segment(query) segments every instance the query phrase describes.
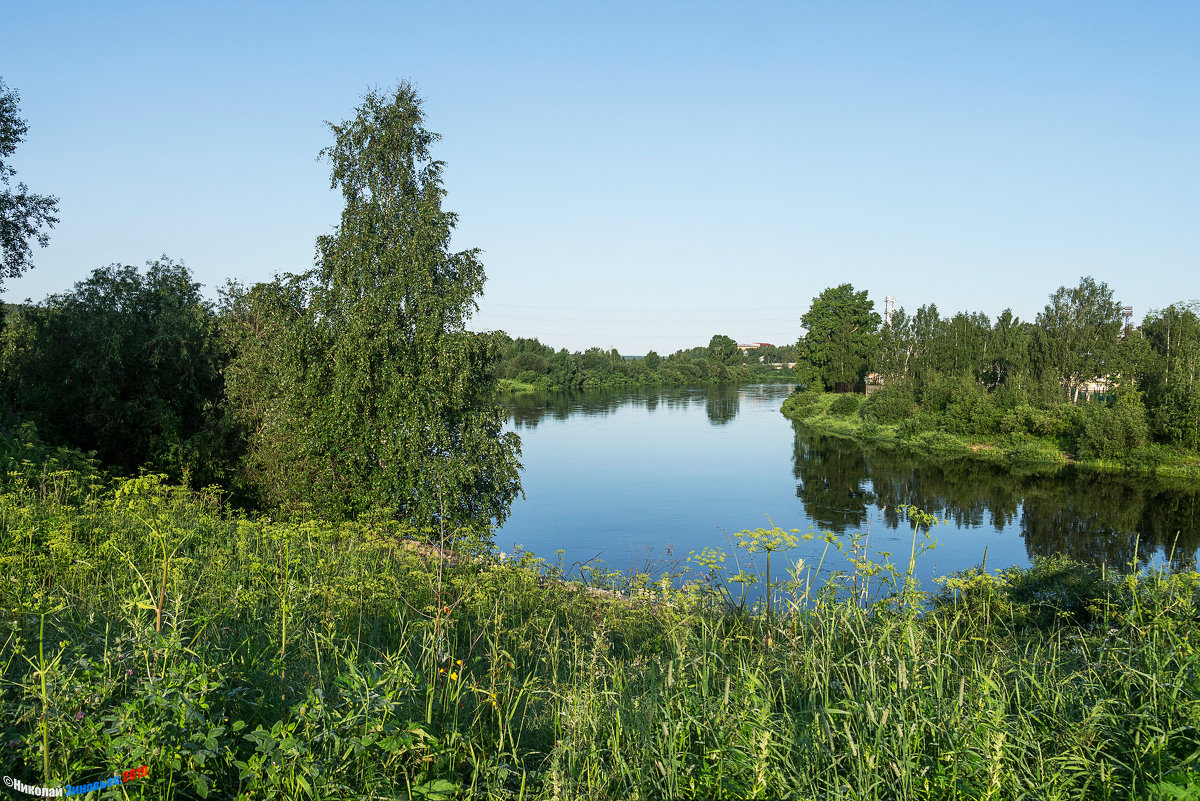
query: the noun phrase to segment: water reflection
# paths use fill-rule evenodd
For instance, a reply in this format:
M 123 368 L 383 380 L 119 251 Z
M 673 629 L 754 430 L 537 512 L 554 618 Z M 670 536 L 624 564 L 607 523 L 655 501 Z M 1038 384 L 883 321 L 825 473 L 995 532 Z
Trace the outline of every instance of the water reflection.
M 866 448 L 853 441 L 824 436 L 796 425 L 793 454 L 796 494 L 817 527 L 837 533 L 861 529 L 874 509 L 890 529 L 899 527 L 898 505 L 909 504 L 951 520 L 959 528 L 991 527 L 1000 532 L 1017 521 L 1029 557 L 1066 554 L 1089 563 L 1125 567 L 1135 560 L 1141 568 L 1148 565 L 1156 553 L 1174 569 L 1193 569 L 1196 563 L 1200 524 L 1200 493 L 1193 488 L 1171 487 L 1158 479 L 1118 477 L 1067 467 L 1050 474 L 1032 475 L 969 461 L 938 463 L 894 451 Z
M 744 387 L 728 386 L 699 389 L 658 389 L 617 393 L 577 391 L 571 392 L 523 393 L 502 396 L 501 401 L 516 429 L 534 429 L 547 417 L 553 420 L 565 420 L 572 416 L 599 417 L 610 415 L 622 408 L 643 408 L 652 413 L 660 408 L 681 411 L 702 405 L 709 421 L 715 426 L 725 425 L 738 416 L 743 398 L 779 404 L 779 393 L 785 390 L 779 385 L 768 385 L 761 387 Z

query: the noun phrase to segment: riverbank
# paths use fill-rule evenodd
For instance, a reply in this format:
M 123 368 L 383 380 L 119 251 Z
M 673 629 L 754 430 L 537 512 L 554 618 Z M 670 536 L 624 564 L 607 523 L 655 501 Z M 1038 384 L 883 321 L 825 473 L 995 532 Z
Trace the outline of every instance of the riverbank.
M 502 393 L 559 392 L 568 391 L 614 391 L 665 388 L 696 388 L 707 389 L 739 386 L 749 384 L 788 384 L 796 382 L 794 375 L 778 371 L 758 372 L 733 375 L 720 380 L 705 380 L 701 378 L 676 376 L 638 379 L 603 379 L 590 377 L 573 386 L 565 386 L 551 383 L 548 379 L 537 379 L 532 382 L 505 378 L 498 379 L 497 392 Z
M 773 618 L 738 603 L 740 585 L 767 579 L 763 564 L 725 573 L 725 555 L 711 550 L 695 558 L 681 590 L 650 576 L 587 572 L 577 583 L 529 553 L 460 560 L 434 549 L 399 546 L 410 533 L 384 513 L 341 524 L 306 518 L 275 520 L 230 512 L 213 496 L 142 478 L 107 486 L 88 471 L 11 461 L 0 489 L 0 607 L 3 611 L 0 772 L 33 785 L 80 784 L 135 763 L 150 768 L 133 792 L 160 799 L 369 797 L 476 798 L 1074 798 L 1167 799 L 1200 786 L 1193 762 L 1200 740 L 1200 631 L 1196 630 L 1200 576 L 1154 572 L 1128 578 L 1062 559 L 1039 562 L 1031 569 L 948 577 L 935 594 L 907 586 L 906 571 L 864 560 L 826 586 L 780 583 Z M 743 531 L 743 545 L 787 550 L 788 531 Z M 830 536 L 830 548 L 855 548 Z
M 989 437 L 951 433 L 914 415 L 896 423 L 883 423 L 863 418 L 863 398 L 858 394 L 794 393 L 785 400 L 780 411 L 787 418 L 824 434 L 852 439 L 874 447 L 897 449 L 941 460 L 968 459 L 1030 472 L 1052 473 L 1069 464 L 1106 473 L 1152 476 L 1175 480 L 1187 485 L 1200 484 L 1200 458 L 1197 454 L 1160 447 L 1137 449 L 1114 459 L 1082 459 L 1063 449 L 1057 440 L 1025 433 Z

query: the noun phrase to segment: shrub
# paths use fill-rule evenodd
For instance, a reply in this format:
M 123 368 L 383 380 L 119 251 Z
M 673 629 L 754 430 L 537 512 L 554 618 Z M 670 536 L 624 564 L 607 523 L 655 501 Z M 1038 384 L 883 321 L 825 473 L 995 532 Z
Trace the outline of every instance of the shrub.
M 1162 465 L 1168 458 L 1168 450 L 1158 443 L 1148 442 L 1142 446 L 1126 452 L 1121 459 L 1122 464 L 1131 469 L 1145 471 L 1152 474 L 1157 472 L 1158 467 Z
M 956 458 L 964 456 L 971 451 L 969 447 L 954 435 L 942 431 L 935 430 L 924 432 L 917 437 L 912 446 L 919 451 L 926 452 L 942 458 Z
M 803 418 L 811 415 L 822 397 L 822 392 L 795 392 L 785 400 L 781 408 L 782 413 L 786 416 Z
M 1016 444 L 1005 452 L 1005 459 L 1012 464 L 1022 466 L 1059 465 L 1065 464 L 1065 459 L 1058 449 L 1050 445 L 1031 440 L 1018 440 Z
M 879 424 L 872 421 L 864 421 L 858 432 L 858 436 L 864 440 L 876 440 L 881 438 L 883 430 Z
M 998 417 L 984 388 L 974 380 L 964 377 L 956 377 L 947 382 L 946 402 L 941 417 L 943 427 L 947 430 L 956 433 L 994 433 L 998 426 Z
M 1121 393 L 1114 404 L 1100 403 L 1085 403 L 1077 429 L 1076 446 L 1078 455 L 1083 458 L 1115 458 L 1146 445 L 1149 430 L 1144 406 L 1136 392 Z
M 851 416 L 858 412 L 862 399 L 858 394 L 852 393 L 845 393 L 836 398 L 829 406 L 829 413 L 834 416 L 847 417 Z
M 1047 408 L 1037 408 L 1027 405 L 1020 406 L 1013 412 L 1020 418 L 1023 429 L 1027 432 L 1036 436 L 1060 439 L 1069 438 L 1076 427 L 1081 410 L 1070 404 L 1060 403 Z
M 860 413 L 863 419 L 881 424 L 895 424 L 912 417 L 917 411 L 917 404 L 910 385 L 906 383 L 893 383 L 884 386 L 867 397 L 861 407 Z
M 904 419 L 897 425 L 897 435 L 900 439 L 911 440 L 916 439 L 933 426 L 933 422 L 928 417 L 920 414 Z

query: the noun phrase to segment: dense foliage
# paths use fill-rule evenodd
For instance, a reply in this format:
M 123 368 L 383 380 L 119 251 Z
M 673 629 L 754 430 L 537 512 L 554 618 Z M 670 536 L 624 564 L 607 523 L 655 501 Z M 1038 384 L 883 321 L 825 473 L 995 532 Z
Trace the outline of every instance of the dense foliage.
M 0 598 L 7 632 L 0 643 L 0 773 L 40 787 L 96 781 L 126 767 L 149 766 L 148 775 L 121 787 L 127 798 L 651 798 L 682 797 L 1168 799 L 1198 788 L 1194 756 L 1200 745 L 1200 642 L 1194 622 L 1200 605 L 1200 576 L 1192 572 L 1123 576 L 1061 560 L 1040 561 L 1032 569 L 951 576 L 937 597 L 916 590 L 904 569 L 863 558 L 860 539 L 766 529 L 741 532 L 741 572 L 726 576 L 724 553 L 695 555 L 680 590 L 654 576 L 586 572 L 589 590 L 531 556 L 454 560 L 404 542 L 405 527 L 377 513 L 340 524 L 302 517 L 271 519 L 232 514 L 215 497 L 146 477 L 109 484 L 77 458 L 6 441 L 0 493 Z M 795 540 L 814 536 L 856 555 L 854 572 L 823 584 L 790 580 L 779 560 Z M 765 581 L 772 553 L 776 611 L 770 620 L 738 588 Z M 928 543 L 914 530 L 916 552 Z
M 43 438 L 95 453 L 104 463 L 130 474 L 143 467 L 166 472 L 177 480 L 187 474 L 197 486 L 227 482 L 230 465 L 238 453 L 238 437 L 223 417 L 223 372 L 228 354 L 217 333 L 217 315 L 183 265 L 165 258 L 149 263 L 144 273 L 133 266 L 114 265 L 96 270 L 69 293 L 52 296 L 38 306 L 8 307 L 3 335 L 3 403 L 11 413 L 35 425 Z
M 1036 446 L 1090 460 L 1121 461 L 1132 467 L 1153 469 L 1164 461 L 1200 460 L 1200 303 L 1178 304 L 1148 314 L 1140 327 L 1122 325 L 1123 309 L 1106 285 L 1086 276 L 1076 288 L 1060 287 L 1033 323 L 1023 322 L 1006 309 L 994 322 L 982 313 L 960 313 L 944 318 L 932 303 L 910 315 L 901 307 L 875 328 L 864 322 L 863 337 L 871 345 L 852 346 L 820 331 L 801 339 L 797 376 L 810 388 L 834 389 L 835 377 L 826 371 L 830 358 L 859 365 L 837 381 L 860 380 L 870 374 L 869 396 L 854 417 L 848 400 L 827 408 L 831 416 L 863 421 L 867 438 L 880 438 L 879 425 L 897 427 L 892 433 L 904 438 L 935 431 L 1017 451 Z M 849 299 L 866 297 L 845 285 L 815 298 L 811 318 L 826 321 L 833 295 L 849 310 Z M 793 417 L 812 417 L 793 404 L 789 408 Z
M 594 347 L 582 352 L 571 353 L 564 349 L 557 351 L 533 338 L 503 338 L 502 357 L 496 372 L 509 386 L 543 390 L 610 389 L 658 385 L 669 386 L 697 386 L 795 380 L 783 363 L 794 358 L 795 348 L 752 348 L 743 353 L 732 338 L 715 334 L 708 346 L 681 350 L 663 358 L 653 350 L 641 358 L 625 358 L 614 349 L 608 351 Z
M 798 373 L 807 383 L 820 382 L 829 389 L 840 383 L 852 384 L 863 380 L 868 368 L 868 362 L 878 347 L 878 328 L 881 321 L 865 291 L 855 293 L 851 284 L 843 284 L 824 291 L 814 299 L 809 309 L 800 319 L 807 332 L 799 345 L 800 355 Z
M 243 346 L 234 357 L 231 401 L 251 432 L 249 458 L 273 473 L 269 480 L 277 502 L 288 507 L 306 503 L 339 517 L 352 517 L 369 509 L 389 508 L 414 525 L 456 528 L 502 521 L 519 490 L 517 437 L 501 433 L 501 413 L 493 401 L 491 367 L 500 353 L 496 336 L 465 331 L 465 324 L 483 288 L 484 272 L 476 251 L 450 252 L 449 245 L 457 217 L 442 210 L 442 163 L 432 160 L 428 149 L 439 137 L 425 129 L 420 102 L 412 87 L 403 83 L 392 96 L 368 93 L 353 120 L 332 127 L 336 143 L 322 152 L 332 163 L 332 186 L 341 189 L 346 204 L 336 232 L 318 239 L 319 267 L 312 275 L 236 296 L 237 320 L 251 327 L 233 330 Z

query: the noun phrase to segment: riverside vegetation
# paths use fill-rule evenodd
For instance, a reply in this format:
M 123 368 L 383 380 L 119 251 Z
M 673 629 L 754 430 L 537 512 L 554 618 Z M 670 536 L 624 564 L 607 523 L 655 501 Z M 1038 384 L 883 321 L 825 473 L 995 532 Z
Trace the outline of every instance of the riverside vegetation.
M 1007 309 L 992 322 L 986 314 L 961 312 L 944 318 L 933 304 L 923 305 L 912 315 L 897 307 L 883 320 L 866 294 L 847 284 L 822 291 L 801 319 L 808 331 L 797 344 L 797 378 L 812 390 L 848 389 L 868 383 L 885 388 L 862 406 L 861 437 L 886 443 L 925 436 L 927 449 L 944 455 L 964 452 L 964 440 L 983 458 L 994 458 L 999 445 L 1016 461 L 1060 462 L 1064 452 L 1106 467 L 1185 473 L 1200 463 L 1200 301 L 1180 302 L 1148 313 L 1138 327 L 1131 324 L 1132 310 L 1122 306 L 1107 285 L 1085 276 L 1076 288 L 1059 287 L 1033 322 L 1022 321 Z M 854 398 L 823 404 L 796 401 L 786 412 L 832 431 L 859 431 Z
M 791 370 L 782 369 L 785 363 L 795 363 L 796 347 L 759 346 L 742 351 L 731 337 L 714 334 L 707 347 L 681 350 L 662 358 L 653 350 L 641 358 L 625 359 L 615 349 L 608 351 L 594 347 L 582 352 L 571 353 L 564 349 L 557 351 L 534 338 L 506 339 L 497 369 L 502 391 L 535 392 L 553 390 L 582 390 L 621 389 L 650 386 L 703 386 L 794 381 L 795 377 Z
M 215 494 L 168 484 L 156 475 L 111 480 L 78 454 L 19 437 L 5 437 L 0 503 L 0 710 L 0 772 L 43 787 L 97 780 L 126 765 L 149 765 L 149 777 L 122 790 L 138 798 L 664 798 L 669 797 L 1170 799 L 1200 796 L 1200 575 L 1190 571 L 1122 575 L 1060 559 L 1039 560 L 1031 569 L 975 570 L 948 577 L 934 594 L 911 584 L 912 564 L 932 542 L 931 519 L 907 509 L 915 533 L 907 568 L 867 558 L 858 538 L 771 528 L 742 532 L 738 547 L 773 555 L 771 617 L 742 590 L 766 577 L 767 562 L 724 572 L 733 555 L 709 549 L 669 575 L 615 575 L 593 568 L 572 576 L 526 552 L 505 560 L 484 546 L 456 560 L 405 546 L 410 532 L 382 511 L 337 524 L 300 514 L 275 518 L 230 511 Z M 815 536 L 849 552 L 854 570 L 819 583 L 803 565 L 789 573 L 781 558 L 798 538 Z
M 1190 484 L 1200 479 L 1200 451 L 1150 441 L 1145 412 L 1134 393 L 1118 393 L 1115 401 L 1040 402 L 1013 386 L 990 392 L 970 379 L 938 377 L 923 383 L 898 380 L 865 397 L 852 393 L 796 392 L 785 401 L 780 411 L 788 418 L 822 432 L 852 438 L 875 447 L 898 448 L 942 460 L 967 459 L 990 462 L 1026 471 L 1054 472 L 1069 462 L 1100 470 L 1132 472 L 1177 478 Z

